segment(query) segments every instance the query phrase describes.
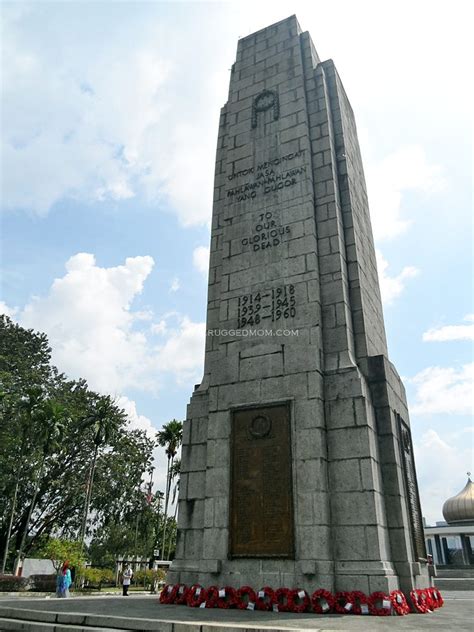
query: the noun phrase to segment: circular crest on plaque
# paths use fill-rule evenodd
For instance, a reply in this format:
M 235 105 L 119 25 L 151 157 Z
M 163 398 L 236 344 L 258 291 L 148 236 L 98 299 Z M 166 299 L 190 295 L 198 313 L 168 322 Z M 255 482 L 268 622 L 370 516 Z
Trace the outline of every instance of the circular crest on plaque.
M 272 423 L 270 419 L 265 415 L 260 414 L 253 418 L 250 424 L 250 434 L 255 438 L 263 438 L 267 436 L 271 431 Z

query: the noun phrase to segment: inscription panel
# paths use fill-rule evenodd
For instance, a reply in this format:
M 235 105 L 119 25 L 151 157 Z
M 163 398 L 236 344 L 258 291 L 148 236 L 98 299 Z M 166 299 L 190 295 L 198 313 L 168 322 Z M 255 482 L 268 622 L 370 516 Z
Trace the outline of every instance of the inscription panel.
M 426 560 L 426 551 L 421 511 L 414 459 L 412 442 L 410 429 L 399 416 L 399 428 L 401 440 L 401 445 L 402 459 L 406 490 L 413 545 L 416 560 Z
M 238 320 L 238 328 L 241 329 L 245 327 L 267 323 L 266 319 L 273 323 L 283 319 L 288 319 L 296 316 L 296 307 L 295 286 L 291 284 L 243 295 L 238 298 L 237 314 Z
M 294 552 L 290 420 L 289 404 L 234 410 L 232 422 L 232 451 L 230 553 L 230 557 L 274 557 L 293 558 Z

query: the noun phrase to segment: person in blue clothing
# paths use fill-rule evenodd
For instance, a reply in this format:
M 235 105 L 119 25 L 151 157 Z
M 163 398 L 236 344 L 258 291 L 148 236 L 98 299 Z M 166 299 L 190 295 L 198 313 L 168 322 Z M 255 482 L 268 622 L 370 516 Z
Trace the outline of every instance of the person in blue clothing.
M 69 563 L 67 560 L 63 565 L 61 570 L 57 577 L 56 588 L 56 593 L 58 597 L 65 598 L 69 598 L 69 588 L 72 582 L 71 572 L 69 568 Z

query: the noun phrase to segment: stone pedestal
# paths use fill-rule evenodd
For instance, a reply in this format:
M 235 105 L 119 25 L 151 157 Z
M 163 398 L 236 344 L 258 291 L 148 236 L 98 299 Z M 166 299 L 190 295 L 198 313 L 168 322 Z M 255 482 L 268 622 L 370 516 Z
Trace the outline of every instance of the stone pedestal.
M 184 432 L 178 518 L 178 546 L 169 576 L 170 582 L 283 587 L 299 586 L 311 592 L 320 587 L 335 590 L 406 590 L 429 585 L 405 391 L 388 357 L 364 177 L 353 113 L 332 60 L 320 62 L 308 33 L 302 33 L 294 16 L 240 40 L 231 75 L 228 101 L 221 111 L 218 141 L 209 276 L 205 375 L 190 402 Z

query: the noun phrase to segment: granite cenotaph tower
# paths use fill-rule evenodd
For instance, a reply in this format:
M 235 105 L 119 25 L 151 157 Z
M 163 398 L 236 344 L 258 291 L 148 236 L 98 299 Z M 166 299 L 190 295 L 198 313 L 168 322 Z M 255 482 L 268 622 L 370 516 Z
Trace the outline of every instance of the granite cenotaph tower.
M 168 576 L 172 583 L 288 588 L 373 591 L 427 587 L 426 556 L 405 389 L 388 356 L 366 189 L 353 112 L 332 60 L 320 61 L 309 34 L 301 31 L 295 15 L 239 40 L 227 101 L 221 112 L 217 148 L 209 275 L 204 378 L 192 396 L 184 426 L 176 556 Z

